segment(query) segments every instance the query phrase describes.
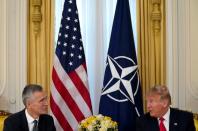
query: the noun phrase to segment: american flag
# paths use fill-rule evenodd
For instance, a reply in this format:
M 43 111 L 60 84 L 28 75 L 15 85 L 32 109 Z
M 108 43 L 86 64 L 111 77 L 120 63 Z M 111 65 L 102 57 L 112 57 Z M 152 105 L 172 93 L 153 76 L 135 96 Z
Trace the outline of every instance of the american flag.
M 79 20 L 77 8 L 75 0 L 65 0 L 60 29 L 59 31 L 57 45 L 55 53 L 54 63 L 52 73 L 52 83 L 50 97 L 50 105 L 51 113 L 54 118 L 55 123 L 57 131 L 70 131 L 77 130 L 77 126 L 80 121 L 89 116 L 92 115 L 92 109 L 88 86 L 86 66 L 84 51 L 81 37 Z

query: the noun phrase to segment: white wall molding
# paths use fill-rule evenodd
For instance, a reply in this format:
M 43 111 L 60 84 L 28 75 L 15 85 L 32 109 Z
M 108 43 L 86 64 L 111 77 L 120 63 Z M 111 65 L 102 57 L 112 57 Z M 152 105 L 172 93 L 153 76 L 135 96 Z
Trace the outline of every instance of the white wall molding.
M 6 43 L 6 36 L 5 38 L 6 34 L 6 1 L 2 1 L 0 5 L 0 30 L 1 28 L 0 35 L 0 59 L 2 64 L 0 64 L 0 97 L 2 96 L 5 90 L 6 86 L 6 78 L 7 70 L 6 65 L 7 67 L 7 61 L 5 60 L 7 60 L 6 56 L 7 58 L 6 52 L 7 54 L 6 48 L 7 50 Z
M 167 24 L 167 35 L 166 33 L 167 39 L 167 76 L 167 84 L 169 88 L 172 98 L 172 103 L 174 107 L 178 107 L 179 102 L 178 101 L 179 96 L 178 89 L 179 82 L 178 77 L 178 68 L 177 70 L 178 64 L 178 41 L 177 36 L 178 32 L 177 23 L 178 20 L 177 19 L 178 10 L 177 9 L 177 0 L 167 0 L 166 6 L 167 8 L 166 7 L 167 14 L 166 12 Z
M 1 10 L 0 15 L 2 20 L 0 26 L 1 26 L 3 30 L 1 30 L 0 37 L 1 47 L 0 52 L 1 51 L 2 58 L 0 62 L 0 70 L 5 72 L 5 73 L 2 77 L 1 75 L 1 80 L 5 81 L 5 88 L 3 92 L 2 96 L 0 96 L 0 109 L 7 110 L 11 112 L 15 112 L 18 111 L 23 108 L 22 99 L 21 100 L 21 95 L 23 88 L 26 83 L 26 55 L 27 33 L 26 29 L 27 25 L 27 1 L 25 0 L 1 0 L 0 3 Z
M 182 0 L 177 0 L 173 1 L 169 0 L 167 2 L 167 75 L 167 83 L 170 88 L 171 95 L 173 96 L 173 106 L 186 110 L 192 111 L 194 112 L 198 112 L 198 69 L 198 44 L 197 46 L 198 40 L 197 36 L 198 32 L 198 27 L 197 23 L 198 21 L 198 17 L 196 13 L 198 10 L 197 8 L 198 4 L 197 0 L 188 0 L 190 1 Z

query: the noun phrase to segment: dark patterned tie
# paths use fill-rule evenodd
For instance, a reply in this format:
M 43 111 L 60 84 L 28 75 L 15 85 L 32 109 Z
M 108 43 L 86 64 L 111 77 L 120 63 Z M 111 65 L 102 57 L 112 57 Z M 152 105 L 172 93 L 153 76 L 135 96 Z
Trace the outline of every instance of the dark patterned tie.
M 35 120 L 32 122 L 34 123 L 33 130 L 31 131 L 38 131 L 38 122 L 39 121 Z
M 160 130 L 161 131 L 166 131 L 166 129 L 163 122 L 165 120 L 162 116 L 159 120 L 160 120 L 159 126 Z

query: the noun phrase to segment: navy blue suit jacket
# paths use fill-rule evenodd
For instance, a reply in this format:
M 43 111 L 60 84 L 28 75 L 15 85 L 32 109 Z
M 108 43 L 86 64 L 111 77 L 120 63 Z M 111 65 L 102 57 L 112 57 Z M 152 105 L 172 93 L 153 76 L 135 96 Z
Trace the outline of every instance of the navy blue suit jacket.
M 23 110 L 19 112 L 9 116 L 4 122 L 4 126 L 3 131 L 29 131 L 27 119 L 25 114 L 25 110 Z M 39 131 L 56 131 L 54 124 L 53 118 L 49 115 L 42 115 L 39 117 L 39 121 L 38 126 Z
M 184 111 L 172 108 L 170 108 L 170 116 L 169 127 L 169 131 L 195 131 L 195 128 L 193 118 L 193 114 L 189 112 Z M 138 118 L 137 117 L 136 126 L 136 131 L 159 131 L 159 126 L 157 118 L 151 117 L 149 113 L 148 113 Z

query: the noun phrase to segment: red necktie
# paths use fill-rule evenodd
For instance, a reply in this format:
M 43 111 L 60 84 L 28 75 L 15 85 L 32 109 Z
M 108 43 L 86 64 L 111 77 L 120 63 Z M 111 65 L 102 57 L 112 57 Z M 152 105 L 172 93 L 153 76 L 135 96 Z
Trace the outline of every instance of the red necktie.
M 166 131 L 166 129 L 163 122 L 165 120 L 162 116 L 159 120 L 160 120 L 159 126 L 160 130 L 161 131 Z

